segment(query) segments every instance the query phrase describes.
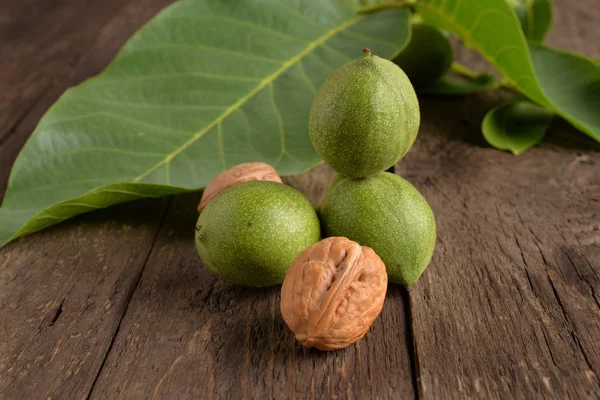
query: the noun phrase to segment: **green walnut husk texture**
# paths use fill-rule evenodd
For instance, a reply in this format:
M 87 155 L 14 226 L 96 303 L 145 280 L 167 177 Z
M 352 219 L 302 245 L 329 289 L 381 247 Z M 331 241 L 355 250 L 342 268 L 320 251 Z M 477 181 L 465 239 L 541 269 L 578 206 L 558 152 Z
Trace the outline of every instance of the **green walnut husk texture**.
M 339 180 L 330 190 L 320 207 L 321 224 L 324 237 L 337 236 L 344 236 L 361 244 L 372 248 L 381 258 L 385 264 L 390 283 L 411 284 L 417 281 L 431 260 L 436 240 L 436 227 L 433 212 L 426 201 L 413 185 L 399 176 L 384 171 L 368 178 L 360 179 L 347 178 Z
M 424 24 L 414 24 L 412 27 L 412 33 L 411 40 L 407 46 L 393 61 L 396 64 L 405 72 L 414 86 L 418 88 L 423 88 L 436 81 L 446 74 L 450 68 L 453 60 L 453 51 L 450 43 L 446 37 L 438 30 L 434 27 Z
M 344 65 L 330 75 L 322 85 L 317 93 L 311 108 L 309 120 L 309 133 L 313 146 L 322 159 L 336 171 L 350 177 L 366 177 L 388 168 L 393 165 L 408 152 L 416 137 L 420 121 L 419 107 L 415 92 L 406 74 L 392 62 L 372 55 L 367 50 L 365 55 Z
M 239 184 L 224 191 L 211 201 L 200 214 L 196 227 L 195 241 L 197 251 L 206 266 L 222 277 L 236 284 L 257 287 L 276 285 L 282 283 L 287 272 L 294 259 L 307 247 L 320 240 L 320 228 L 318 218 L 311 204 L 302 194 L 292 187 L 279 183 L 264 181 L 252 181 Z

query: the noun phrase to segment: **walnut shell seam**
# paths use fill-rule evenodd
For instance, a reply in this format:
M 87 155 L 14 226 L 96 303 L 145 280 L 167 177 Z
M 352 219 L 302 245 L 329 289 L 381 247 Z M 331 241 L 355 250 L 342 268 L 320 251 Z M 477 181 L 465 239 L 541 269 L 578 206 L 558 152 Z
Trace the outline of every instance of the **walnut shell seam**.
M 322 350 L 330 350 L 342 348 L 359 340 L 367 331 L 381 311 L 387 289 L 387 276 L 384 264 L 374 251 L 346 238 L 332 237 L 321 241 L 308 248 L 294 261 L 284 281 L 281 292 L 281 312 L 286 323 L 295 334 L 297 339 L 307 347 L 315 347 Z

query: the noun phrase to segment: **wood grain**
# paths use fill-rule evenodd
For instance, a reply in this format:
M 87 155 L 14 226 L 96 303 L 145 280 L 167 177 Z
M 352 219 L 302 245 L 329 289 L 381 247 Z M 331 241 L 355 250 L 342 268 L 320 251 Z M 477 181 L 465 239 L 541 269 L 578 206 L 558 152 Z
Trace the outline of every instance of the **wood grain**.
M 440 107 L 437 100 L 422 100 L 423 125 L 417 145 L 398 166 L 397 171 L 415 184 L 431 204 L 438 224 L 438 243 L 432 263 L 419 282 L 409 288 L 411 324 L 415 339 L 419 397 L 424 398 L 587 398 L 600 393 L 598 378 L 600 362 L 600 305 L 597 301 L 600 275 L 600 173 L 600 153 L 596 150 L 582 154 L 580 150 L 555 144 L 564 135 L 575 135 L 574 129 L 558 124 L 550 140 L 518 157 L 482 147 L 478 126 L 467 121 L 479 120 L 491 106 L 480 98 L 454 100 Z
M 86 398 L 105 357 L 119 323 L 135 288 L 166 208 L 166 199 L 129 204 L 74 220 L 9 245 L 0 251 L 0 357 L 0 399 L 30 398 Z
M 126 205 L 84 216 L 8 245 L 0 251 L 0 354 L 0 398 L 86 398 L 89 393 L 108 352 L 116 331 L 135 288 L 165 212 L 168 200 L 160 199 Z M 12 40 L 0 42 L 0 54 L 13 54 L 15 59 L 0 66 L 0 85 L 12 88 L 3 92 L 0 123 L 0 191 L 3 195 L 10 167 L 21 147 L 45 111 L 67 87 L 100 71 L 111 59 L 125 40 L 167 3 L 158 1 L 137 2 L 122 8 L 118 2 L 93 2 L 104 11 L 94 14 L 94 5 L 82 3 L 80 9 L 65 2 L 66 10 L 58 10 L 59 2 L 49 2 L 39 14 L 31 13 L 28 17 L 44 19 L 38 22 L 43 27 L 47 17 L 59 24 L 60 37 L 51 32 L 36 31 L 34 19 L 29 20 L 23 15 L 35 2 L 3 2 L 0 13 L 3 17 L 1 33 Z M 19 65 L 27 75 L 43 76 L 54 63 L 62 64 L 75 55 L 78 61 L 67 74 L 53 75 L 51 84 L 38 100 L 25 105 L 21 85 L 33 91 L 38 87 L 14 74 Z M 14 116 L 16 107 L 25 107 L 25 111 L 12 126 L 1 124 Z M 46 53 L 33 54 L 51 42 L 56 45 Z M 22 49 L 21 39 L 28 41 L 29 50 Z M 58 45 L 64 41 L 74 41 L 79 45 Z M 87 51 L 84 56 L 76 53 L 83 50 Z M 23 28 L 28 34 L 19 36 Z
M 561 121 L 555 121 L 550 134 L 543 144 L 517 157 L 487 148 L 481 136 L 479 124 L 486 111 L 508 97 L 508 93 L 495 93 L 445 101 L 431 98 L 421 99 L 422 123 L 417 144 L 397 167 L 397 172 L 412 181 L 433 206 L 438 226 L 438 243 L 432 264 L 419 282 L 409 288 L 411 324 L 414 339 L 418 397 L 426 398 L 598 398 L 600 394 L 600 146 Z M 555 26 L 549 42 L 558 47 L 574 49 L 592 57 L 599 57 L 600 17 L 593 7 L 555 0 Z M 462 48 L 457 54 L 475 70 L 489 70 L 480 57 Z

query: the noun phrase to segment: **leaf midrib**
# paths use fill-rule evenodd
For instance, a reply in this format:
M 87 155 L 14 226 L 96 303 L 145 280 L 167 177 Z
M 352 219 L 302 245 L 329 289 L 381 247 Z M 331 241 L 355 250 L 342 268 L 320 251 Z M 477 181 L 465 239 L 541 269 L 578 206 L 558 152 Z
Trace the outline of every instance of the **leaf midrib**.
M 504 68 L 496 64 L 495 60 L 491 59 L 481 47 L 481 43 L 475 40 L 469 31 L 454 21 L 451 16 L 425 2 L 420 2 L 417 6 L 425 8 L 429 11 L 441 17 L 464 37 L 477 45 L 477 49 L 482 56 L 491 64 L 497 68 L 513 85 L 520 88 L 522 92 L 532 99 L 532 100 L 540 103 L 546 106 L 551 106 L 551 104 L 546 97 L 546 95 L 542 89 L 534 69 L 532 60 L 526 45 L 527 41 L 521 31 L 521 35 L 525 44 L 525 52 L 527 56 L 527 60 L 534 80 L 540 90 L 540 94 L 545 98 L 541 99 L 537 99 L 531 94 L 524 90 L 519 83 L 514 81 L 511 76 L 509 77 Z M 456 8 L 458 8 L 460 3 L 458 2 Z M 517 20 L 516 22 L 520 24 Z M 539 100 L 544 100 L 543 102 Z
M 365 15 L 359 15 L 328 31 L 322 36 L 308 45 L 305 49 L 287 61 L 278 69 L 270 75 L 265 78 L 252 90 L 229 107 L 218 117 L 201 130 L 193 135 L 189 140 L 169 154 L 162 160 L 153 166 L 141 175 L 137 176 L 132 182 L 136 183 L 160 167 L 168 163 L 176 156 L 193 144 L 198 140 L 206 133 L 238 109 L 260 91 L 273 82 L 273 81 L 317 47 L 321 45 L 338 33 L 346 29 L 364 19 Z
M 451 16 L 425 2 L 419 2 L 417 5 L 426 9 L 442 18 L 462 35 L 470 40 L 478 46 L 476 48 L 484 58 L 494 66 L 523 94 L 533 101 L 547 108 L 565 119 L 578 129 L 587 134 L 593 138 L 597 139 L 593 129 L 556 105 L 553 99 L 549 98 L 544 87 L 541 84 L 534 66 L 530 51 L 528 42 L 520 29 L 520 33 L 525 43 L 526 56 L 533 75 L 534 80 L 542 97 L 541 99 L 536 98 L 535 96 L 524 89 L 507 74 L 504 69 L 491 59 L 480 47 L 480 42 L 474 40 L 468 31 L 454 21 Z M 518 19 L 516 22 L 520 25 Z M 457 8 L 459 3 L 457 2 Z

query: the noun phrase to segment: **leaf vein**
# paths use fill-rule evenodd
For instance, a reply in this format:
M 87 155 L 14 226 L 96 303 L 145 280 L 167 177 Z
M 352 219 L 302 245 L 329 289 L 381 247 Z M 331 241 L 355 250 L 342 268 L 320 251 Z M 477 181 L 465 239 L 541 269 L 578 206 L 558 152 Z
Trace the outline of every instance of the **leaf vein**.
M 472 37 L 473 32 L 477 26 L 482 21 L 484 16 L 490 14 L 496 14 L 506 18 L 510 18 L 511 16 L 494 9 L 490 9 L 482 11 L 478 14 L 475 20 L 472 25 L 468 28 L 466 30 L 467 34 L 468 32 L 469 37 Z
M 305 21 L 312 23 L 314 25 L 325 27 L 329 28 L 329 26 L 316 22 L 300 12 L 300 11 L 294 8 L 289 4 L 281 0 L 273 0 L 275 1 L 283 7 L 290 11 L 294 14 L 299 17 Z
M 123 180 L 128 178 L 125 177 L 123 178 L 92 178 L 66 182 L 48 184 L 44 185 L 40 185 L 23 190 L 19 191 L 18 189 L 13 189 L 13 192 L 21 194 L 26 193 L 33 191 L 37 191 L 41 189 L 45 190 L 53 188 L 60 187 L 75 185 L 84 183 L 88 183 L 108 181 Z
M 166 43 L 164 44 L 153 45 L 145 46 L 141 46 L 136 49 L 136 51 L 168 48 L 185 48 L 197 50 L 204 50 L 212 52 L 226 54 L 240 57 L 250 59 L 278 64 L 285 63 L 285 60 L 276 59 L 267 57 L 259 56 L 242 52 L 213 47 L 202 45 L 195 45 L 176 43 Z
M 330 52 L 338 55 L 342 58 L 348 61 L 350 61 L 353 59 L 351 58 L 345 54 L 325 44 L 322 44 L 321 47 L 326 50 Z
M 397 49 L 398 47 L 397 45 L 391 42 L 379 39 L 366 35 L 360 33 L 354 32 L 347 30 L 345 30 L 340 33 L 353 37 L 370 41 L 374 43 L 378 43 L 382 45 L 388 46 Z
M 42 153 L 35 156 L 39 159 L 56 157 L 58 156 L 73 155 L 94 152 L 112 152 L 121 154 L 125 154 L 137 156 L 152 157 L 164 157 L 165 154 L 159 153 L 150 153 L 138 152 L 115 148 L 95 147 L 91 147 L 89 148 L 85 148 L 72 151 L 46 153 Z
M 81 97 L 77 97 L 73 96 L 72 99 L 99 104 L 113 105 L 118 106 L 134 107 L 139 108 L 162 109 L 185 110 L 223 110 L 227 108 L 226 106 L 213 106 L 191 105 L 175 105 L 161 104 L 139 103 L 133 103 L 113 101 L 92 100 L 87 98 Z
M 275 168 L 278 165 L 286 151 L 285 137 L 284 128 L 283 122 L 275 101 L 273 89 L 273 85 L 269 84 L 268 88 L 269 90 L 269 94 L 270 102 L 278 124 L 280 136 L 281 151 L 277 159 L 274 164 Z
M 310 90 L 315 94 L 318 92 L 310 80 L 306 72 L 303 67 L 303 65 L 301 59 L 298 63 L 298 65 L 301 75 L 303 79 L 306 83 Z
M 144 121 L 127 117 L 119 114 L 107 112 L 97 112 L 95 113 L 86 114 L 71 118 L 61 119 L 57 121 L 54 121 L 50 124 L 44 125 L 39 128 L 42 129 L 47 129 L 56 125 L 64 123 L 92 117 L 105 116 L 124 120 L 141 125 L 149 127 L 156 130 L 188 135 L 191 132 L 187 131 L 183 131 L 162 127 L 157 127 Z
M 273 35 L 292 40 L 303 43 L 309 43 L 309 41 L 303 40 L 274 29 L 270 28 L 254 23 L 236 18 L 213 14 L 208 15 L 202 14 L 192 14 L 188 15 L 180 15 L 174 16 L 171 18 L 194 19 L 208 19 L 228 21 L 253 28 L 258 31 L 261 31 L 271 35 Z
M 134 80 L 148 80 L 157 79 L 159 80 L 167 78 L 188 77 L 196 76 L 222 80 L 246 82 L 259 82 L 260 78 L 256 78 L 241 76 L 216 74 L 199 71 L 185 71 L 187 72 L 175 73 L 169 73 L 149 75 L 129 75 L 122 78 L 101 78 L 102 83 L 107 82 L 126 82 Z
M 227 163 L 225 157 L 222 133 L 222 121 L 220 121 L 217 125 L 217 135 L 219 147 L 219 153 L 222 165 L 222 169 L 224 172 L 227 168 Z
M 343 23 L 337 27 L 332 29 L 308 46 L 302 51 L 283 64 L 280 68 L 264 79 L 251 91 L 234 103 L 217 118 L 206 126 L 206 127 L 195 134 L 186 142 L 170 154 L 162 161 L 158 163 L 147 171 L 133 180 L 133 182 L 138 182 L 154 170 L 180 153 L 194 143 L 213 127 L 239 108 L 262 89 L 270 84 L 277 78 L 313 50 L 341 31 L 364 19 L 366 16 L 360 15 Z

